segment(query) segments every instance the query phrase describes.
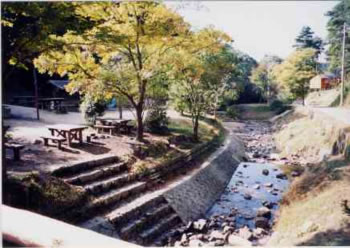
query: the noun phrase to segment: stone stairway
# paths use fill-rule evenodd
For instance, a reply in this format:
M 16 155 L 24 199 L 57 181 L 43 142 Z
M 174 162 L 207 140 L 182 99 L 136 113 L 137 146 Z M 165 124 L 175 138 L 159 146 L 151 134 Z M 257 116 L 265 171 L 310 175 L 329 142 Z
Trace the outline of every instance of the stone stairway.
M 153 245 L 157 245 L 161 246 L 165 244 L 166 239 L 173 233 L 169 230 L 175 230 L 178 225 L 182 223 L 180 218 L 173 209 L 163 197 L 159 196 L 151 201 L 142 205 L 137 211 L 131 211 L 130 214 L 117 218 L 111 219 L 119 233 L 120 238 L 138 244 L 145 246 Z
M 105 159 L 77 164 L 72 166 L 61 168 L 53 172 L 53 175 L 60 178 L 70 184 L 82 187 L 93 197 L 91 201 L 82 212 L 84 217 L 79 217 L 79 226 L 107 235 L 142 245 L 162 245 L 163 243 L 171 233 L 169 231 L 181 223 L 181 219 L 162 196 L 163 190 L 150 190 L 155 180 L 140 180 L 134 175 L 128 173 L 127 163 L 116 158 Z
M 109 208 L 113 208 L 115 204 L 120 205 L 121 201 L 123 201 L 136 196 L 147 190 L 148 185 L 146 181 L 139 180 L 136 176 L 128 173 L 127 165 L 125 161 L 121 161 L 115 157 L 110 159 L 106 159 L 77 164 L 73 166 L 65 167 L 53 172 L 53 175 L 72 185 L 83 187 L 93 198 L 89 205 L 86 206 L 85 213 L 85 217 L 90 218 L 102 211 L 103 212 Z

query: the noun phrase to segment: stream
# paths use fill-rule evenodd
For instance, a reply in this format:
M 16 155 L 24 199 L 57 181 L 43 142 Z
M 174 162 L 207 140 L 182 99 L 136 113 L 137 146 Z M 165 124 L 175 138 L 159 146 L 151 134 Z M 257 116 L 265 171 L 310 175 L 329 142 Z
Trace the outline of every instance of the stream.
M 287 178 L 278 165 L 273 164 L 275 147 L 273 141 L 271 133 L 270 123 L 253 121 L 245 121 L 240 129 L 235 131 L 236 135 L 241 138 L 244 143 L 248 161 L 239 164 L 233 175 L 221 196 L 207 212 L 204 218 L 189 223 L 181 229 L 180 234 L 176 240 L 169 243 L 170 246 L 231 246 L 265 245 L 272 233 L 272 227 L 275 220 L 276 212 L 279 207 L 279 202 L 282 198 L 283 194 L 288 188 L 289 182 Z

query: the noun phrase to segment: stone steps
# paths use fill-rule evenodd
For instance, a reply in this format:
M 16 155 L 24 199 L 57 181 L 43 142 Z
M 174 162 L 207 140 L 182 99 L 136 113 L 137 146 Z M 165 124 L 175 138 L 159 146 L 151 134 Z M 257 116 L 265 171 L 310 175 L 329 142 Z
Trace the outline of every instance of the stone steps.
M 76 162 L 75 164 L 70 165 L 62 166 L 59 168 L 52 171 L 52 175 L 58 177 L 62 178 L 71 176 L 88 170 L 95 169 L 101 166 L 104 166 L 109 164 L 113 164 L 121 162 L 119 157 L 115 156 L 105 156 L 92 160 L 80 162 Z
M 99 166 L 98 168 L 94 168 L 91 170 L 85 171 L 76 175 L 75 175 L 68 177 L 63 178 L 64 181 L 70 184 L 79 185 L 84 185 L 92 181 L 99 179 L 108 177 L 127 170 L 127 166 L 124 162 L 120 162 L 120 163 L 109 165 Z
M 101 180 L 90 183 L 84 186 L 84 189 L 88 191 L 90 193 L 96 196 L 109 190 L 111 190 L 124 185 L 135 180 L 137 176 L 130 174 L 127 171 L 120 174 L 114 175 L 110 177 L 105 178 Z
M 119 233 L 120 237 L 127 240 L 136 237 L 138 233 L 139 232 L 143 230 L 147 227 L 149 226 L 171 213 L 173 213 L 173 210 L 169 204 L 165 203 L 157 207 L 152 211 L 149 211 L 144 214 L 141 218 L 137 218 L 137 219 L 129 223 L 127 226 L 123 227 Z
M 152 245 L 157 246 L 166 246 L 168 243 L 168 239 L 174 239 L 174 237 L 176 237 L 178 238 L 181 233 L 180 231 L 176 228 L 181 226 L 181 223 L 177 224 L 179 225 L 176 225 L 170 230 L 164 233 L 155 239 L 152 243 Z
M 138 238 L 136 242 L 142 245 L 151 245 L 155 240 L 174 227 L 180 223 L 181 223 L 181 219 L 179 217 L 176 213 L 174 213 L 164 218 L 163 217 L 160 221 L 155 223 L 154 225 L 140 233 Z
M 105 214 L 106 219 L 107 219 L 116 226 L 119 230 L 125 225 L 133 220 L 137 218 L 147 211 L 165 202 L 165 199 L 161 196 L 160 196 L 158 192 L 151 192 L 143 195 L 134 200 L 125 203 L 109 212 L 110 213 Z
M 135 181 L 124 186 L 107 192 L 94 199 L 92 203 L 93 207 L 96 208 L 107 207 L 119 201 L 124 200 L 133 195 L 139 194 L 147 189 L 147 184 L 148 183 L 144 182 Z

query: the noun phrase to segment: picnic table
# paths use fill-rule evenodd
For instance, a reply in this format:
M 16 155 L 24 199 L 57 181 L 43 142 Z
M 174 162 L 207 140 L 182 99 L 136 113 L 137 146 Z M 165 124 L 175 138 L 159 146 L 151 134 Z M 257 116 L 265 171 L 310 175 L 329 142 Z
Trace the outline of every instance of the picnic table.
M 64 124 L 55 124 L 57 125 L 52 125 L 47 127 L 51 133 L 52 136 L 59 136 L 65 138 L 67 141 L 69 146 L 71 146 L 72 141 L 77 140 L 81 145 L 83 142 L 83 138 L 82 134 L 83 130 L 87 128 L 88 127 L 78 125 Z
M 100 118 L 96 118 L 96 123 L 95 127 L 99 130 L 108 129 L 109 127 L 113 127 L 114 128 L 109 130 L 111 134 L 113 130 L 119 131 L 120 129 L 124 129 L 125 131 L 129 133 L 131 129 L 131 126 L 127 124 L 131 121 L 131 119 L 127 119 L 123 120 L 115 118 L 114 118 L 98 117 Z

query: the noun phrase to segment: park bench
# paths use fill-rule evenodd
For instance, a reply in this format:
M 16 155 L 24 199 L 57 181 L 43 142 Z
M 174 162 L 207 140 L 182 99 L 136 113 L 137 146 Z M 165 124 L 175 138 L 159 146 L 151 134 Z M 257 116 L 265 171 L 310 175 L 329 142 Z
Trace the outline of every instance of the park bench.
M 6 149 L 10 149 L 13 150 L 14 156 L 14 161 L 19 161 L 20 159 L 20 150 L 22 150 L 25 146 L 20 144 L 10 143 L 5 143 L 5 147 Z
M 116 127 L 116 126 L 99 125 L 98 125 L 94 125 L 94 128 L 97 129 L 97 132 L 100 133 L 106 130 L 108 130 L 109 134 L 112 135 L 117 128 Z
M 50 139 L 53 143 L 57 143 L 58 145 L 58 149 L 62 150 L 62 143 L 66 141 L 66 139 L 64 138 L 52 136 L 41 136 L 41 137 L 44 141 L 44 145 L 46 146 L 50 145 L 48 143 Z

